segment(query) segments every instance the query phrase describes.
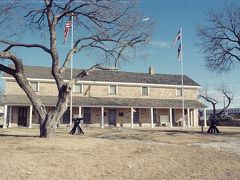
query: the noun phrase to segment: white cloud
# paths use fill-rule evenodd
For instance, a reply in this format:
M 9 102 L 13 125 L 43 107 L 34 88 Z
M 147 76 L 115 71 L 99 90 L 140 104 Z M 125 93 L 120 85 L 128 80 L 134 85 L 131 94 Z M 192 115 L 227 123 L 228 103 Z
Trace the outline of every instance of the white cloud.
M 169 42 L 159 41 L 151 41 L 149 44 L 152 46 L 160 49 L 165 48 L 171 49 L 171 44 Z

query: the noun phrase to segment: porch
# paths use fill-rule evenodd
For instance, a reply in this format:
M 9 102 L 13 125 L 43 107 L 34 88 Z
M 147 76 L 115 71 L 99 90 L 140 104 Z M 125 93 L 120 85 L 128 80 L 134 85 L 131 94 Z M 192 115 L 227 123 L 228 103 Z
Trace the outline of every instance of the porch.
M 73 100 L 72 117 L 84 117 L 84 124 L 88 126 L 99 126 L 103 128 L 106 126 L 129 127 L 133 128 L 136 127 L 147 127 L 166 126 L 170 127 L 177 126 L 185 126 L 189 127 L 194 126 L 198 126 L 198 110 L 206 107 L 196 100 L 185 100 L 184 118 L 182 114 L 181 100 L 169 99 L 146 99 L 124 98 L 109 98 L 87 97 L 74 97 Z M 39 118 L 37 113 L 33 108 L 26 96 L 18 97 L 20 104 L 6 103 L 4 107 L 4 128 L 19 125 L 26 126 L 31 128 L 33 124 L 39 123 Z M 42 97 L 43 101 L 46 104 L 49 111 L 55 107 L 50 105 L 55 103 L 57 99 L 54 95 L 49 97 Z M 60 121 L 61 124 L 72 124 L 72 120 L 70 120 L 70 112 L 68 109 Z M 204 110 L 204 126 L 206 126 L 206 110 Z
M 185 109 L 184 122 L 182 120 L 182 109 L 176 108 L 154 108 L 132 107 L 85 107 L 79 106 L 77 107 L 73 107 L 72 111 L 73 113 L 72 117 L 84 117 L 83 125 L 88 126 L 101 127 L 103 128 L 107 126 L 128 127 L 134 128 L 137 127 L 164 127 L 185 126 L 190 127 L 194 126 L 198 126 L 198 110 L 189 108 Z M 3 127 L 22 126 L 31 128 L 33 124 L 39 124 L 40 120 L 37 113 L 32 106 L 9 106 L 5 105 L 4 122 Z M 70 117 L 70 113 L 69 108 L 60 120 L 59 124 L 71 124 Z M 55 107 L 48 107 L 49 112 Z M 206 117 L 204 123 L 206 127 Z

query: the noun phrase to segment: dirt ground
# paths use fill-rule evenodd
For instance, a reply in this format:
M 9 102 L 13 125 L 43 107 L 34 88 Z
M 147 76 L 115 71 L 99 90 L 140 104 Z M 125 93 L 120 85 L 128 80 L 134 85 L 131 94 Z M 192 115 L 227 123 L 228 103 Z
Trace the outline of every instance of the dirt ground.
M 27 180 L 57 180 L 61 179 L 74 180 L 81 179 L 85 180 L 92 179 L 134 179 L 192 179 L 231 179 L 235 180 L 240 179 L 240 127 L 234 128 L 220 127 L 221 134 L 215 135 L 211 135 L 204 133 L 200 133 L 200 128 L 171 128 L 138 129 L 114 128 L 84 128 L 85 135 L 69 135 L 65 127 L 57 129 L 54 138 L 50 139 L 42 139 L 38 138 L 39 132 L 37 128 L 30 129 L 26 128 L 18 128 L 0 129 L 0 179 L 16 180 L 20 179 Z

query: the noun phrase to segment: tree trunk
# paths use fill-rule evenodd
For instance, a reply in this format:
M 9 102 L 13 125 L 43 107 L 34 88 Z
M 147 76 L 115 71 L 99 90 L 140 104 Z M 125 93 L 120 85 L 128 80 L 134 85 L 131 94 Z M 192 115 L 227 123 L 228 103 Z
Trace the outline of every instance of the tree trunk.
M 43 138 L 49 138 L 53 137 L 53 135 L 57 126 L 57 124 L 67 109 L 68 105 L 68 99 L 69 93 L 66 91 L 61 91 L 60 95 L 58 96 L 60 97 L 58 102 L 54 110 L 47 113 L 48 114 L 44 117 L 46 118 L 42 120 L 40 124 L 40 137 Z
M 55 127 L 54 126 L 56 122 L 56 120 L 54 116 L 53 112 L 49 112 L 46 117 L 45 120 L 43 120 L 40 124 L 40 137 L 43 138 L 51 138 L 53 136 Z

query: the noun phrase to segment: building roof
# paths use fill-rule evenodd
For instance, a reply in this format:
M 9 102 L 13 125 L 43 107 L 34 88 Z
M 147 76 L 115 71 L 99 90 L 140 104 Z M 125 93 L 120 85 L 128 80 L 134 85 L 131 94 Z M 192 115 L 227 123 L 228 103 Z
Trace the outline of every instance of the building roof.
M 78 106 L 82 106 L 89 107 L 87 106 L 102 107 L 100 106 L 109 107 L 141 107 L 145 108 L 149 107 L 158 108 L 181 108 L 182 106 L 182 100 L 168 99 L 154 99 L 132 98 L 111 98 L 89 97 L 73 97 L 73 106 L 78 107 Z M 20 95 L 7 95 L 2 103 L 2 104 L 11 105 L 25 105 L 27 106 L 32 105 L 27 97 L 28 96 Z M 195 109 L 205 108 L 206 106 L 200 102 L 196 100 L 186 100 L 184 101 L 186 109 L 187 108 Z M 55 106 L 57 101 L 57 96 L 40 96 L 40 98 L 45 105 L 50 106 Z
M 88 74 L 88 76 L 83 77 L 82 81 L 91 81 L 112 82 L 134 83 L 149 84 L 153 84 L 174 85 L 182 85 L 181 76 L 182 75 L 164 74 L 158 74 L 140 73 L 132 72 L 114 71 L 110 71 L 96 70 Z M 53 79 L 52 75 L 51 74 L 51 68 L 47 67 L 28 66 L 24 66 L 24 70 L 27 77 L 27 78 L 46 79 Z M 184 75 L 184 80 L 183 84 L 186 86 L 200 86 L 200 85 L 190 78 L 188 76 Z M 70 75 L 70 69 L 67 69 L 64 74 L 64 79 L 69 79 Z M 74 76 L 81 72 L 83 70 L 77 69 L 73 69 L 73 76 Z M 4 74 L 3 78 L 4 77 L 11 77 L 7 74 Z

